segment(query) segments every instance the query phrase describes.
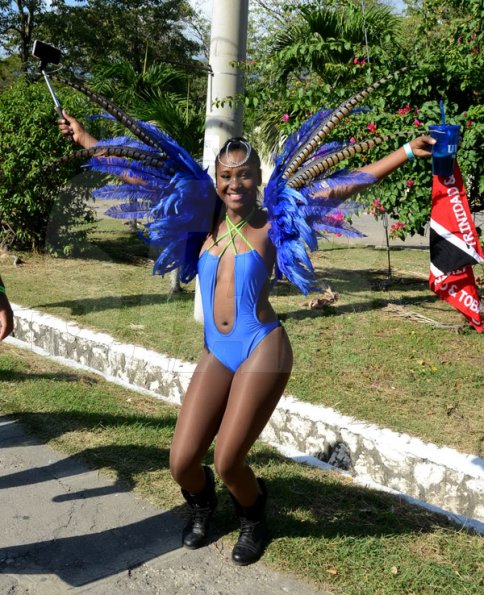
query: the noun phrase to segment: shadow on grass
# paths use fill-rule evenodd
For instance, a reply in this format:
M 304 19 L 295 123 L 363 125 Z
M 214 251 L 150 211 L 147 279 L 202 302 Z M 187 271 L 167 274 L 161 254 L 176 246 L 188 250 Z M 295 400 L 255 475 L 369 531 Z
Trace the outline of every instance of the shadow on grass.
M 389 281 L 387 271 L 383 269 L 370 269 L 366 268 L 358 269 L 330 268 L 316 269 L 317 282 L 331 286 L 333 290 L 353 293 L 366 292 L 371 290 L 375 291 L 384 291 L 391 282 L 390 287 L 403 292 L 410 290 L 415 291 L 416 288 L 427 289 L 428 285 L 427 280 L 417 276 L 403 275 L 395 273 Z
M 312 319 L 322 317 L 339 316 L 347 314 L 367 312 L 373 310 L 380 310 L 390 304 L 397 304 L 401 306 L 421 306 L 432 303 L 436 300 L 431 296 L 420 296 L 422 297 L 401 298 L 397 300 L 395 298 L 389 299 L 384 299 L 377 297 L 370 301 L 337 305 L 331 305 L 319 310 L 303 309 L 279 313 L 279 317 L 281 321 L 292 319 L 297 320 Z
M 70 492 L 54 498 L 55 502 L 60 502 L 125 492 L 132 490 L 135 484 L 134 478 L 135 474 L 157 471 L 168 467 L 168 451 L 165 449 L 128 444 L 129 445 L 110 445 L 84 449 L 81 453 L 35 469 L 29 469 L 0 477 L 0 489 L 6 489 L 39 483 L 45 481 L 50 481 L 52 477 L 63 478 L 86 473 L 86 467 L 79 462 L 83 461 L 93 468 L 108 468 L 116 472 L 117 477 L 113 484 L 93 489 L 84 489 L 77 492 Z
M 140 294 L 121 296 L 108 296 L 96 298 L 81 298 L 78 300 L 65 300 L 56 302 L 36 304 L 31 308 L 48 308 L 57 307 L 70 309 L 70 314 L 75 315 L 81 315 L 93 312 L 117 309 L 138 308 L 142 306 L 162 305 L 172 303 L 184 303 L 194 301 L 193 292 L 186 292 L 182 291 L 174 294 Z
M 94 236 L 90 238 L 90 246 L 82 258 L 104 261 L 109 261 L 119 264 L 133 264 L 146 263 L 147 260 L 154 260 L 156 257 L 156 252 L 150 249 L 137 234 L 137 232 L 122 231 L 114 232 L 97 230 Z
M 32 412 L 26 411 L 14 414 L 17 419 L 43 440 L 48 441 L 70 432 L 77 432 L 85 430 L 95 430 L 101 428 L 125 428 L 129 430 L 130 426 L 143 427 L 156 430 L 168 429 L 173 432 L 176 421 L 175 414 L 161 417 L 147 416 L 141 414 L 125 415 L 115 415 L 107 413 L 90 413 L 68 410 L 70 411 L 44 412 Z M 113 458 L 113 463 L 118 459 Z M 7 419 L 11 419 L 10 415 Z
M 83 377 L 82 375 L 66 372 L 40 373 L 30 372 L 26 373 L 12 370 L 7 370 L 0 368 L 0 382 L 28 382 L 34 380 L 49 380 L 75 383 L 80 381 L 89 383 L 90 384 L 96 384 L 96 380 L 88 376 Z
M 249 461 L 258 471 L 267 468 L 269 497 L 269 504 L 267 512 L 270 541 L 291 538 L 313 539 L 392 537 L 398 535 L 428 533 L 442 528 L 458 530 L 442 516 L 408 504 L 397 497 L 342 483 L 336 474 L 312 470 L 311 477 L 301 472 L 301 468 L 274 452 L 259 446 Z M 179 547 L 181 530 L 180 508 L 176 506 L 171 511 L 132 522 L 129 512 L 118 507 L 119 517 L 127 519 L 125 524 L 104 530 L 48 540 L 38 540 L 23 545 L 0 548 L 0 560 L 8 558 L 17 562 L 7 570 L 11 574 L 54 573 L 71 585 L 82 585 L 133 567 Z M 78 455 L 44 466 L 16 472 L 1 478 L 0 488 L 29 486 L 57 478 L 86 473 L 85 461 L 94 470 L 108 467 L 116 472 L 119 479 L 113 486 L 88 488 L 72 493 L 67 491 L 52 500 L 57 503 L 96 496 L 109 496 L 117 492 L 130 490 L 134 482 L 134 473 L 151 473 L 168 465 L 168 450 L 138 445 L 111 445 L 87 448 Z M 102 423 L 126 423 L 127 417 L 76 414 L 74 422 L 69 422 L 71 413 L 37 414 L 28 412 L 17 417 L 32 430 L 40 430 L 44 438 L 81 427 L 95 427 Z M 235 530 L 237 523 L 227 492 L 218 482 L 218 491 L 221 496 L 213 533 L 217 538 Z M 136 419 L 149 423 L 151 419 L 139 415 Z M 124 506 L 119 499 L 112 502 L 115 507 Z M 61 428 L 55 427 L 56 420 L 61 424 Z
M 444 516 L 410 504 L 397 496 L 375 491 L 353 484 L 344 485 L 337 473 L 320 471 L 320 476 L 315 479 L 306 477 L 295 469 L 288 474 L 285 473 L 267 480 L 270 503 L 268 514 L 271 539 L 294 537 L 332 538 L 340 536 L 364 538 L 378 536 L 390 536 L 400 534 L 431 532 L 438 528 L 445 528 L 457 531 L 462 530 Z M 263 469 L 266 465 L 273 467 L 278 464 L 287 466 L 287 460 L 275 453 L 261 452 L 251 456 L 251 463 Z
M 267 480 L 270 497 L 269 522 L 272 539 L 284 537 L 333 537 L 340 535 L 361 537 L 430 531 L 438 527 L 456 527 L 444 517 L 404 502 L 401 498 L 350 484 L 344 485 L 336 474 L 314 471 L 318 478 L 310 478 L 300 473 L 296 464 L 291 464 L 279 454 L 259 447 L 259 451 L 249 457 L 249 462 L 259 469 L 280 467 L 281 473 Z M 139 444 L 120 445 L 109 444 L 85 449 L 76 455 L 42 468 L 48 478 L 83 472 L 84 466 L 76 462 L 81 461 L 96 469 L 108 468 L 115 472 L 117 479 L 114 485 L 102 490 L 86 490 L 59 496 L 56 502 L 131 490 L 135 484 L 134 475 L 168 468 L 168 450 Z M 175 419 L 155 418 L 140 416 L 129 417 L 94 414 L 50 413 L 34 413 L 28 412 L 15 416 L 28 428 L 45 441 L 65 433 L 115 425 L 143 424 L 174 428 Z M 223 489 L 218 525 L 218 534 L 224 534 L 235 529 L 233 510 L 227 492 Z M 1 477 L 0 488 L 14 487 L 34 483 L 34 470 L 26 470 Z M 209 464 L 213 461 L 212 450 L 206 457 Z
M 356 269 L 334 268 L 326 268 L 316 267 L 316 283 L 323 288 L 329 286 L 335 291 L 343 293 L 358 293 L 372 291 L 385 291 L 389 288 L 403 292 L 428 289 L 428 281 L 419 276 L 403 275 L 396 273 L 389 279 L 385 269 L 372 269 L 366 268 Z M 278 282 L 270 295 L 276 296 L 300 296 L 299 290 L 284 279 Z
M 313 310 L 305 308 L 279 313 L 279 318 L 283 321 L 289 319 L 302 320 L 330 316 L 337 316 L 352 313 L 365 312 L 383 308 L 389 304 L 395 302 L 403 306 L 413 306 L 432 303 L 436 300 L 431 293 L 421 296 L 405 296 L 405 292 L 419 290 L 428 290 L 427 281 L 420 278 L 411 276 L 399 277 L 395 276 L 391 280 L 387 279 L 385 271 L 361 269 L 354 270 L 330 268 L 322 272 L 317 271 L 317 281 L 322 287 L 329 286 L 335 292 L 348 296 L 371 292 L 372 296 L 369 300 L 332 305 L 319 309 Z M 286 280 L 277 284 L 273 295 L 280 297 L 285 296 L 297 296 L 298 292 Z M 394 295 L 385 299 L 385 292 L 390 289 L 401 294 L 397 299 Z M 306 297 L 308 302 L 312 296 L 318 298 L 318 291 Z
M 79 491 L 59 496 L 56 501 L 72 500 L 129 491 L 135 486 L 135 476 L 140 473 L 146 473 L 168 468 L 169 462 L 169 449 L 135 444 L 108 444 L 84 449 L 80 453 L 40 468 L 22 471 L 0 477 L 0 490 L 36 483 L 35 477 L 39 478 L 39 469 L 41 481 L 48 481 L 53 477 L 64 477 L 85 473 L 85 467 L 75 462 L 83 461 L 93 468 L 108 468 L 115 473 L 116 479 L 114 484 L 100 489 Z M 173 433 L 175 425 L 175 417 L 155 417 L 139 415 L 128 416 L 67 411 L 51 413 L 24 412 L 16 414 L 15 418 L 46 442 L 70 432 L 94 431 L 100 428 L 125 428 L 129 432 L 131 427 L 143 426 L 152 430 L 168 430 Z M 0 425 L 0 446 L 4 448 L 19 445 L 16 434 L 4 436 L 4 428 Z M 0 421 L 11 420 L 8 416 Z M 43 443 L 38 439 L 37 444 Z

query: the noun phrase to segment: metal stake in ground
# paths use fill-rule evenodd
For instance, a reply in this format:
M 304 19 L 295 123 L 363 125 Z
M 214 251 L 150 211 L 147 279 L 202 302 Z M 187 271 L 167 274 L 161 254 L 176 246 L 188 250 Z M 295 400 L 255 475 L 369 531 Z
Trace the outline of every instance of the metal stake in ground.
M 386 245 L 388 265 L 387 278 L 389 281 L 392 277 L 391 261 L 390 252 L 389 236 L 388 229 L 388 217 L 386 212 L 384 212 L 383 215 L 382 219 L 383 225 L 385 231 Z

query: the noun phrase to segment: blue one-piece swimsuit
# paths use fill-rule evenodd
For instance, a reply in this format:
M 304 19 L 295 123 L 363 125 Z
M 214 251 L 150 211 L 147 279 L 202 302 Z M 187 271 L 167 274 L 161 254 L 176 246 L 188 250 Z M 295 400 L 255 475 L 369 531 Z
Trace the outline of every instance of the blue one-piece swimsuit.
M 235 314 L 233 328 L 227 333 L 220 332 L 216 326 L 213 315 L 214 309 L 214 299 L 218 268 L 221 256 L 210 254 L 209 249 L 204 251 L 200 257 L 198 265 L 198 271 L 204 318 L 204 334 L 206 348 L 225 366 L 233 372 L 246 360 L 261 341 L 274 329 L 281 325 L 278 320 L 264 324 L 257 317 L 257 306 L 259 297 L 268 277 L 266 265 L 258 252 L 254 249 L 234 255 L 235 277 L 234 284 L 235 306 Z M 237 233 L 242 234 L 231 224 Z

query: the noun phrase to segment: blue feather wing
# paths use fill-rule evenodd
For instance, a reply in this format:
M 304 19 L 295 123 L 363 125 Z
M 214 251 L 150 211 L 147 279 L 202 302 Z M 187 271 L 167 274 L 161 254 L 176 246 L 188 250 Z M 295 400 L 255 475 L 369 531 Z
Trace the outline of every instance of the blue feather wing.
M 324 121 L 333 113 L 333 109 L 323 108 L 308 118 L 301 126 L 298 130 L 289 136 L 285 143 L 284 148 L 280 156 L 281 162 L 281 167 L 284 169 L 294 158 L 298 154 L 302 147 L 306 145 L 319 129 Z M 342 143 L 335 141 L 319 147 L 318 152 L 320 156 L 331 152 L 333 146 L 336 151 Z M 352 110 L 348 115 L 371 111 L 370 108 L 363 106 Z
M 376 182 L 376 178 L 367 174 L 343 170 L 330 175 L 322 175 L 314 179 L 306 186 L 297 190 L 289 188 L 283 174 L 285 169 L 321 128 L 323 122 L 331 116 L 333 109 L 322 109 L 308 119 L 297 132 L 293 133 L 287 140 L 281 154 L 277 160 L 272 174 L 264 193 L 264 205 L 267 210 L 271 226 L 270 237 L 277 250 L 276 261 L 276 277 L 281 278 L 285 276 L 305 294 L 318 288 L 313 267 L 307 251 L 314 251 L 318 245 L 318 237 L 323 233 L 334 233 L 351 237 L 363 235 L 346 222 L 345 216 L 359 208 L 356 203 L 343 203 L 347 198 Z M 320 146 L 300 165 L 297 171 L 317 159 L 338 151 L 346 143 L 339 141 L 333 141 Z M 351 113 L 367 111 L 367 108 L 356 108 Z
M 346 222 L 345 216 L 358 209 L 358 203 L 346 201 L 352 195 L 361 191 L 377 181 L 375 177 L 362 172 L 343 170 L 336 172 L 332 175 L 313 180 L 310 185 L 298 190 L 289 187 L 283 176 L 283 163 L 285 159 L 282 155 L 276 165 L 264 193 L 264 203 L 271 226 L 269 234 L 271 240 L 276 248 L 276 278 L 284 276 L 304 294 L 318 289 L 314 269 L 307 252 L 316 250 L 321 233 L 331 233 L 353 237 L 359 237 L 363 235 Z
M 107 185 L 95 191 L 95 198 L 116 199 L 124 202 L 109 209 L 106 214 L 116 218 L 129 219 L 147 217 L 144 232 L 140 234 L 144 241 L 156 248 L 157 254 L 153 272 L 161 275 L 180 267 L 182 282 L 189 282 L 196 274 L 200 248 L 211 228 L 215 210 L 219 202 L 211 176 L 190 155 L 170 137 L 154 125 L 138 121 L 138 125 L 155 141 L 159 149 L 154 148 L 130 137 L 121 137 L 99 141 L 96 146 L 100 148 L 112 146 L 123 146 L 148 152 L 158 157 L 161 163 L 156 166 L 148 165 L 145 161 L 120 157 L 93 157 L 86 165 L 92 169 L 121 179 L 123 183 Z

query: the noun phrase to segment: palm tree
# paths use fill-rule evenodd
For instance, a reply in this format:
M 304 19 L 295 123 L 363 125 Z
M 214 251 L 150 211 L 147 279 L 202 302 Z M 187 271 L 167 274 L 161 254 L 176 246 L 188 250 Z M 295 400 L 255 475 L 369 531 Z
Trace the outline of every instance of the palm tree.
M 155 124 L 173 138 L 190 153 L 195 156 L 201 156 L 203 149 L 203 138 L 205 115 L 205 101 L 192 101 L 190 90 L 191 77 L 184 73 L 179 72 L 162 64 L 157 64 L 144 68 L 142 72 L 137 72 L 127 60 L 122 60 L 110 64 L 99 65 L 95 70 L 92 85 L 93 89 L 107 96 L 136 118 Z M 181 292 L 179 271 L 175 270 L 170 275 L 170 293 Z M 137 226 L 136 220 L 131 220 L 133 231 Z
M 364 56 L 368 60 L 378 60 L 379 54 L 378 50 L 389 43 L 393 49 L 397 45 L 400 32 L 400 18 L 394 14 L 389 6 L 373 3 L 366 7 L 363 3 L 352 0 L 337 3 L 333 6 L 323 5 L 322 0 L 317 0 L 300 9 L 300 17 L 295 23 L 290 23 L 275 36 L 272 48 L 275 53 L 280 77 L 287 80 L 291 74 L 298 77 L 312 73 L 318 75 L 324 83 L 332 85 L 344 83 L 353 75 L 348 67 L 357 55 Z
M 268 92 L 272 94 L 260 103 L 265 107 L 257 116 L 256 142 L 267 156 L 277 150 L 280 140 L 281 115 L 286 111 L 292 111 L 295 120 L 305 120 L 306 108 L 298 114 L 295 105 L 301 97 L 313 96 L 329 105 L 336 103 L 340 97 L 349 95 L 351 90 L 366 86 L 364 80 L 370 66 L 375 67 L 397 53 L 400 33 L 400 18 L 392 13 L 391 7 L 373 2 L 368 7 L 355 0 L 345 0 L 329 6 L 321 0 L 313 0 L 300 9 L 298 17 L 274 34 L 269 55 L 259 60 L 266 65 L 265 71 L 259 80 L 254 80 L 255 94 Z M 366 67 L 355 70 L 355 60 Z M 267 109 L 268 103 L 273 105 L 274 109 Z
M 191 153 L 196 156 L 201 154 L 203 137 L 205 102 L 201 97 L 192 98 L 192 89 L 198 82 L 197 78 L 201 71 L 193 71 L 195 75 L 181 72 L 163 64 L 155 64 L 144 68 L 142 72 L 137 72 L 128 60 L 120 60 L 113 63 L 100 65 L 95 68 L 93 74 L 92 88 L 113 100 L 133 116 L 157 125 Z

